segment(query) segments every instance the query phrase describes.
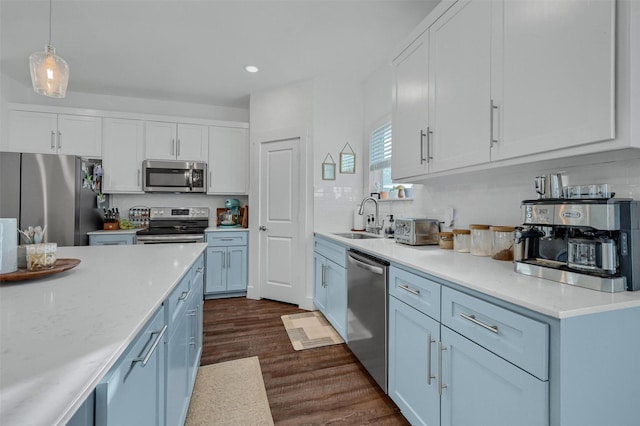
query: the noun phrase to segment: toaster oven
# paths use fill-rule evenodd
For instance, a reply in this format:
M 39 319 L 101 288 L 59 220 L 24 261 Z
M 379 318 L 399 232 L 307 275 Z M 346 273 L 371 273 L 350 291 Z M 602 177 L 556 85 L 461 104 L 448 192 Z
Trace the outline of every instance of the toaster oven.
M 396 227 L 394 235 L 395 242 L 410 245 L 423 245 L 438 244 L 439 221 L 436 219 L 412 218 L 398 218 L 396 221 Z

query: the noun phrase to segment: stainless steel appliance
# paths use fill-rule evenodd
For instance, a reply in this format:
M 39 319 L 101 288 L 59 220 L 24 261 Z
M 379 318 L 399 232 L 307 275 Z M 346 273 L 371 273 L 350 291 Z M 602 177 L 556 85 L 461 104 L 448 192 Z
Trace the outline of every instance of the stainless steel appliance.
M 515 270 L 521 273 L 606 292 L 634 291 L 640 290 L 640 201 L 625 199 L 570 199 L 563 200 L 540 199 L 522 201 L 523 226 L 517 230 L 514 247 Z
M 395 242 L 411 245 L 421 245 L 438 244 L 439 221 L 436 219 L 410 218 L 399 218 L 395 220 L 395 231 L 394 236 Z
M 148 228 L 140 230 L 136 232 L 136 241 L 139 244 L 183 243 L 191 243 L 204 242 L 204 231 L 209 225 L 209 207 L 151 207 L 149 213 Z
M 60 246 L 73 246 L 88 245 L 88 232 L 103 228 L 101 213 L 97 206 L 97 198 L 93 178 L 94 167 L 97 163 L 74 156 L 49 154 L 16 153 L 0 152 L 0 217 L 14 217 L 18 219 L 18 228 L 23 229 L 34 225 L 46 226 L 45 241 L 55 242 Z
M 348 346 L 369 373 L 386 393 L 387 385 L 388 331 L 387 329 L 388 301 L 387 291 L 389 263 L 366 254 L 353 250 L 349 250 L 348 255 L 347 282 L 347 301 L 348 307 L 347 326 Z
M 147 192 L 197 193 L 202 193 L 206 192 L 207 184 L 206 180 L 207 176 L 207 164 L 203 162 L 145 160 L 143 163 L 143 190 Z

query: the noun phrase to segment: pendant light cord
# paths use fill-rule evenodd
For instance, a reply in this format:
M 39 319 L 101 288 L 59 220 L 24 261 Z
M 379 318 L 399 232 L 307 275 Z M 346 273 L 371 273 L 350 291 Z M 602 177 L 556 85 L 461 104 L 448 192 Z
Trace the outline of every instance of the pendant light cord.
M 50 0 L 50 4 L 49 21 L 49 45 L 51 45 L 52 41 L 52 0 Z

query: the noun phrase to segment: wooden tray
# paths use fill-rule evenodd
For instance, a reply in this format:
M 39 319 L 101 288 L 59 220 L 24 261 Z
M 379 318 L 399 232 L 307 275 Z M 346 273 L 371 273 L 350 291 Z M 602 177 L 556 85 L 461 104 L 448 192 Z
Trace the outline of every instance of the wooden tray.
M 28 280 L 47 276 L 65 271 L 73 268 L 81 262 L 80 259 L 70 258 L 57 258 L 54 268 L 37 271 L 29 271 L 25 268 L 20 268 L 15 272 L 3 274 L 0 274 L 0 282 L 8 282 Z

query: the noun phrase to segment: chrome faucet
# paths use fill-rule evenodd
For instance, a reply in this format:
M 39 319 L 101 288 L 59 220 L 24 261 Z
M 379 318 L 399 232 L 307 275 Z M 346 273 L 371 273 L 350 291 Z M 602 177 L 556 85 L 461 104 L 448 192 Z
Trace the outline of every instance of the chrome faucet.
M 384 226 L 379 222 L 379 211 L 378 202 L 374 197 L 369 196 L 364 198 L 361 203 L 358 213 L 360 215 L 364 215 L 364 209 L 366 202 L 370 200 L 374 202 L 375 206 L 375 215 L 374 222 L 373 226 L 367 225 L 365 231 L 374 233 L 378 235 Z

